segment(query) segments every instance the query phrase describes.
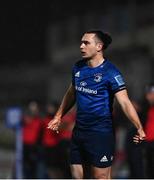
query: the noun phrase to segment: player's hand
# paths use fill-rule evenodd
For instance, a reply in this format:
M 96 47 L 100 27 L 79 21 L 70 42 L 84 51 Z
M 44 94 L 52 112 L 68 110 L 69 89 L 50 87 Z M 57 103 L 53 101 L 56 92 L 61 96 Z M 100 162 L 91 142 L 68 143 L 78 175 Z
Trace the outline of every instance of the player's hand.
M 48 123 L 48 127 L 47 128 L 52 130 L 55 131 L 57 132 L 55 133 L 59 133 L 59 129 L 58 131 L 61 121 L 61 119 L 56 117 L 55 117 Z
M 145 140 L 146 136 L 144 131 L 141 127 L 141 129 L 138 129 L 137 133 L 133 138 L 133 142 L 137 144 L 143 142 L 141 141 Z

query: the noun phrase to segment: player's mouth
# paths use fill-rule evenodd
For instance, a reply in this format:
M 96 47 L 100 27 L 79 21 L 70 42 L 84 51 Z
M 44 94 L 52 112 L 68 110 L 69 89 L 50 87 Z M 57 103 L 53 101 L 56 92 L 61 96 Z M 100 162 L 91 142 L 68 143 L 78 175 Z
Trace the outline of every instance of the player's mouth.
M 86 52 L 82 51 L 81 52 L 82 55 L 86 55 Z

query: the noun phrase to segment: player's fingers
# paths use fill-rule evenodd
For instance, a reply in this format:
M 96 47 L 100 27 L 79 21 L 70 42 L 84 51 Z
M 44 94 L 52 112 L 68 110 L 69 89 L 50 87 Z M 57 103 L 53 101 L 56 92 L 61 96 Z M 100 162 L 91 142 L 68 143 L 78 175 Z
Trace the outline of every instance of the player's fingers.
M 141 141 L 138 139 L 133 139 L 133 142 L 137 144 L 138 143 Z
M 138 136 L 134 136 L 136 137 L 133 137 L 133 142 L 137 144 L 142 142 L 144 140 L 142 139 Z
M 58 126 L 54 126 L 52 129 L 52 130 L 57 131 L 58 131 Z
M 47 128 L 52 129 L 53 125 L 51 122 L 50 124 L 48 124 Z
M 133 142 L 137 143 L 141 142 L 138 140 L 133 140 Z
M 53 122 L 50 121 L 48 124 L 47 128 L 50 128 L 51 127 Z
M 141 139 L 137 136 L 134 136 L 133 138 L 133 142 L 137 143 L 136 142 L 138 143 L 140 140 Z
M 55 126 L 56 122 L 54 121 L 50 121 L 48 124 L 47 128 L 51 129 Z
M 51 129 L 51 125 L 48 125 L 47 128 L 50 129 Z
M 138 138 L 141 140 L 145 140 L 145 136 L 140 135 L 136 135 L 133 137 Z
M 133 140 L 139 140 L 141 138 L 137 137 L 133 137 Z

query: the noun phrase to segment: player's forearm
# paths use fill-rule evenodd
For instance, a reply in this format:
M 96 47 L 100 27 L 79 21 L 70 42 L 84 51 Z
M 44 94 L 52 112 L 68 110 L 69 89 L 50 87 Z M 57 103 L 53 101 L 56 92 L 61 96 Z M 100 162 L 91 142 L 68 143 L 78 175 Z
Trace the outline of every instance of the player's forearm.
M 71 85 L 68 89 L 64 97 L 63 98 L 62 102 L 55 116 L 59 118 L 60 119 L 72 108 L 75 103 L 75 91 L 73 86 Z
M 142 126 L 140 120 L 136 111 L 134 107 L 130 101 L 131 100 L 128 100 L 121 105 L 124 112 L 130 121 L 134 124 L 137 129 L 142 129 Z

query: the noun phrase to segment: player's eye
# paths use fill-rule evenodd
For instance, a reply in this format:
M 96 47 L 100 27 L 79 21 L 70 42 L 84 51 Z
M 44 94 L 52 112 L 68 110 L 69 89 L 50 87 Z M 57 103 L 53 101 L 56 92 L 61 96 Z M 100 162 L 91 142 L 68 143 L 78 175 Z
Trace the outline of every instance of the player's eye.
M 91 44 L 87 41 L 82 41 L 81 44 L 85 44 L 86 45 Z

